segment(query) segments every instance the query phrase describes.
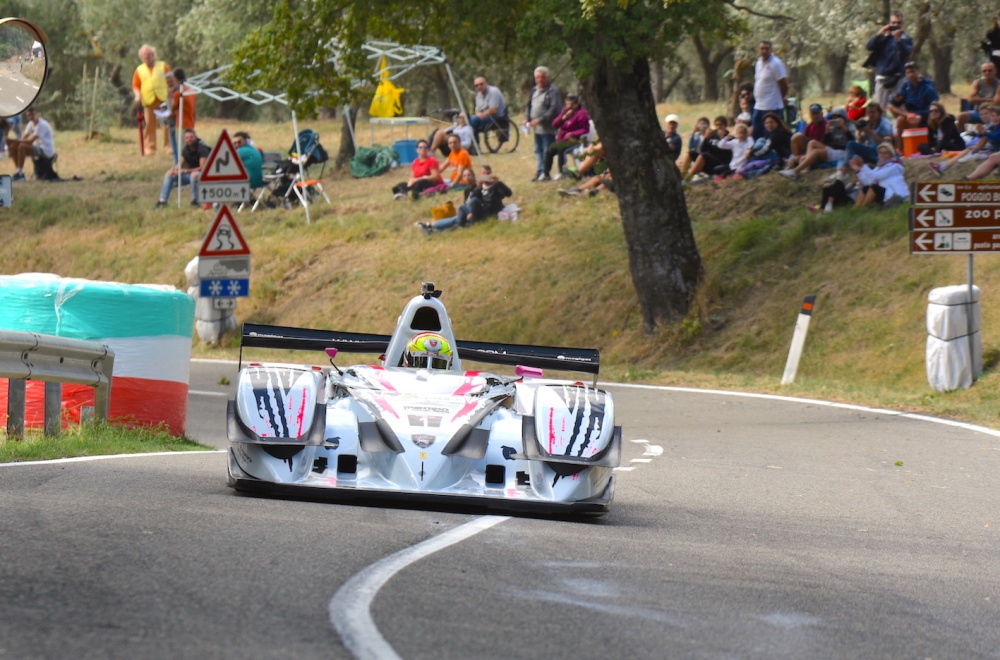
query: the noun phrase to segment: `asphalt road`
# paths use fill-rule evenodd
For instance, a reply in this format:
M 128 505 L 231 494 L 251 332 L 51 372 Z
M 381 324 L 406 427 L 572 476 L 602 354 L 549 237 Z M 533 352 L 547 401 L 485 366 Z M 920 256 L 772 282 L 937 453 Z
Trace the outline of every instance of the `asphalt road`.
M 39 90 L 38 84 L 32 81 L 19 72 L 16 63 L 5 62 L 0 64 L 0 116 L 16 115 L 23 111 L 37 95 Z
M 601 519 L 494 518 L 458 511 L 356 506 L 240 496 L 226 488 L 224 453 L 130 457 L 93 461 L 0 467 L 0 658 L 350 657 L 344 638 L 360 656 L 390 649 L 403 658 L 617 657 L 668 658 L 1000 658 L 1000 556 L 997 472 L 1000 461 L 1000 435 L 889 413 L 790 400 L 671 390 L 614 387 L 626 445 L 614 510 Z M 194 363 L 188 435 L 215 444 L 224 441 L 225 379 L 236 380 L 232 364 Z M 337 604 L 344 594 L 371 597 L 370 624 L 345 635 Z M 465 530 L 464 539 L 387 569 L 386 559 Z

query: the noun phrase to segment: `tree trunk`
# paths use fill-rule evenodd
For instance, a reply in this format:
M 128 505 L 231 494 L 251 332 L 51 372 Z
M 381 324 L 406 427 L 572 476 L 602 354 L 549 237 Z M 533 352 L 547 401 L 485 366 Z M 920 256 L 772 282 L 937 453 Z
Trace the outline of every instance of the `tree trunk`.
M 949 39 L 949 35 L 935 35 L 927 42 L 933 59 L 933 78 L 938 95 L 951 94 L 951 82 L 950 73 L 953 61 L 953 49 L 954 43 L 953 39 Z
M 832 53 L 827 55 L 826 60 L 830 75 L 829 87 L 826 91 L 832 93 L 841 93 L 845 91 L 846 76 L 849 59 L 849 53 L 839 54 Z
M 358 110 L 356 106 L 346 106 L 342 115 L 342 123 L 339 150 L 335 162 L 335 168 L 340 169 L 349 164 L 355 153 L 354 142 L 352 138 L 352 129 L 353 127 L 356 135 L 356 121 Z
M 703 92 L 703 101 L 717 101 L 719 97 L 718 68 L 723 59 L 735 49 L 731 46 L 725 45 L 722 50 L 713 54 L 713 47 L 706 46 L 700 35 L 696 35 L 692 38 L 703 72 L 704 87 Z
M 584 96 L 603 144 L 608 165 L 613 173 L 626 241 L 632 280 L 639 299 L 645 331 L 651 332 L 660 324 L 672 324 L 681 321 L 688 313 L 702 273 L 700 257 L 696 245 L 679 173 L 672 159 L 668 157 L 653 98 L 648 60 L 640 58 L 628 63 L 616 64 L 605 58 L 584 82 Z
M 663 61 L 654 61 L 652 68 L 652 81 L 654 98 L 657 103 L 663 103 L 666 99 L 666 95 L 664 92 L 664 85 L 665 67 Z

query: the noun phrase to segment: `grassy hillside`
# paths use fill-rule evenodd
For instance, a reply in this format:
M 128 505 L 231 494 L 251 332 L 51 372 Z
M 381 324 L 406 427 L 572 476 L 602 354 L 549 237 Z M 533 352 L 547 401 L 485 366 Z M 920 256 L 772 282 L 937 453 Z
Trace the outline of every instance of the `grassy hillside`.
M 695 310 L 684 323 L 651 336 L 642 331 L 615 198 L 563 199 L 555 193 L 559 183 L 529 184 L 535 165 L 530 145 L 524 142 L 515 154 L 484 158 L 515 191 L 515 201 L 524 209 L 518 222 L 492 222 L 427 238 L 412 225 L 429 217 L 431 202 L 392 201 L 389 188 L 407 176 L 403 171 L 364 181 L 328 169 L 324 179 L 334 204 L 314 207 L 310 225 L 301 210 L 242 213 L 236 217 L 253 251 L 252 296 L 238 304 L 239 320 L 366 332 L 389 332 L 404 302 L 428 279 L 440 287 L 460 338 L 600 347 L 606 379 L 780 392 L 931 412 L 997 426 L 998 305 L 991 301 L 1000 281 L 1000 262 L 989 254 L 976 258 L 975 282 L 983 288 L 983 326 L 988 371 L 971 390 L 941 395 L 927 386 L 924 363 L 926 297 L 930 288 L 966 282 L 965 256 L 909 256 L 905 211 L 854 213 L 851 209 L 817 217 L 803 208 L 818 199 L 822 171 L 792 182 L 772 174 L 756 181 L 734 181 L 689 187 L 687 198 L 705 268 L 705 280 Z M 4 273 L 50 272 L 65 276 L 136 283 L 153 282 L 185 287 L 183 268 L 196 253 L 213 213 L 190 207 L 186 191 L 181 209 L 153 210 L 168 157 L 139 158 L 133 131 L 121 130 L 108 141 L 86 141 L 82 134 L 56 132 L 60 175 L 84 177 L 81 182 L 15 184 L 15 206 L 2 212 Z M 804 294 L 819 295 L 796 385 L 779 386 L 795 319 Z M 249 129 L 259 147 L 284 151 L 292 141 L 292 127 L 228 124 L 228 131 Z M 334 154 L 340 127 L 336 122 L 308 122 Z M 198 356 L 234 356 L 232 342 L 221 348 L 195 347 Z M 211 143 L 224 123 L 208 119 L 199 130 Z M 907 163 L 911 179 L 931 178 L 925 163 Z M 716 114 L 709 108 L 688 111 L 681 131 L 689 130 L 697 114 Z M 373 136 L 363 124 L 357 134 L 365 145 Z M 388 143 L 386 130 L 375 133 L 376 142 Z M 0 172 L 12 172 L 9 159 Z

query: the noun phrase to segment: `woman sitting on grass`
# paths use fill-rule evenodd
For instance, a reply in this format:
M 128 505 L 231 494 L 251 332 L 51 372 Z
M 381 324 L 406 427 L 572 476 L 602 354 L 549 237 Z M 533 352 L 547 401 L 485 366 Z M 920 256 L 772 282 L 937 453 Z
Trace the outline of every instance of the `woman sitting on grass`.
M 936 101 L 931 103 L 928 117 L 928 142 L 919 146 L 919 150 L 922 155 L 930 155 L 948 151 L 962 151 L 967 147 L 958 129 L 954 116 L 947 114 L 943 105 Z
M 858 187 L 853 207 L 858 208 L 877 203 L 882 208 L 887 208 L 908 199 L 909 191 L 905 179 L 903 165 L 899 160 L 894 148 L 888 143 L 882 143 L 877 147 L 878 155 L 878 162 L 874 168 L 866 164 L 860 156 L 853 157 L 849 162 L 849 166 L 856 174 Z M 843 180 L 837 179 L 824 185 L 820 206 L 810 205 L 809 210 L 816 212 L 831 212 L 835 206 L 849 205 L 851 199 Z
M 477 186 L 471 171 L 467 170 L 465 183 L 468 187 L 465 198 L 465 202 L 459 207 L 455 216 L 439 220 L 433 223 L 417 222 L 416 225 L 427 235 L 433 233 L 468 225 L 498 214 L 504 207 L 504 199 L 511 196 L 512 192 L 492 171 L 490 165 L 483 165 Z

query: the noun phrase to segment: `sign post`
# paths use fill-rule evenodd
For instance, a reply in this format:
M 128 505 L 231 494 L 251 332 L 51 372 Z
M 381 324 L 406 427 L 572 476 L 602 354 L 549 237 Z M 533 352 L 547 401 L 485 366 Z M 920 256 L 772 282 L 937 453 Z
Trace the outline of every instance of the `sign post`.
M 967 254 L 968 301 L 970 305 L 974 299 L 974 254 L 1000 252 L 1000 182 L 993 181 L 915 182 L 911 187 L 911 201 L 913 205 L 909 213 L 910 253 L 919 255 L 942 254 Z M 973 355 L 971 312 L 966 315 L 968 325 L 969 357 Z
M 251 199 L 248 175 L 227 132 L 223 129 L 206 162 L 198 182 L 198 201 L 204 203 L 220 203 L 229 204 L 246 202 Z
M 235 298 L 249 296 L 249 290 L 251 267 L 251 255 L 250 250 L 234 218 L 226 205 L 222 205 L 204 239 L 199 253 L 198 270 L 200 281 L 199 296 L 214 299 L 213 304 L 214 309 L 235 309 Z

